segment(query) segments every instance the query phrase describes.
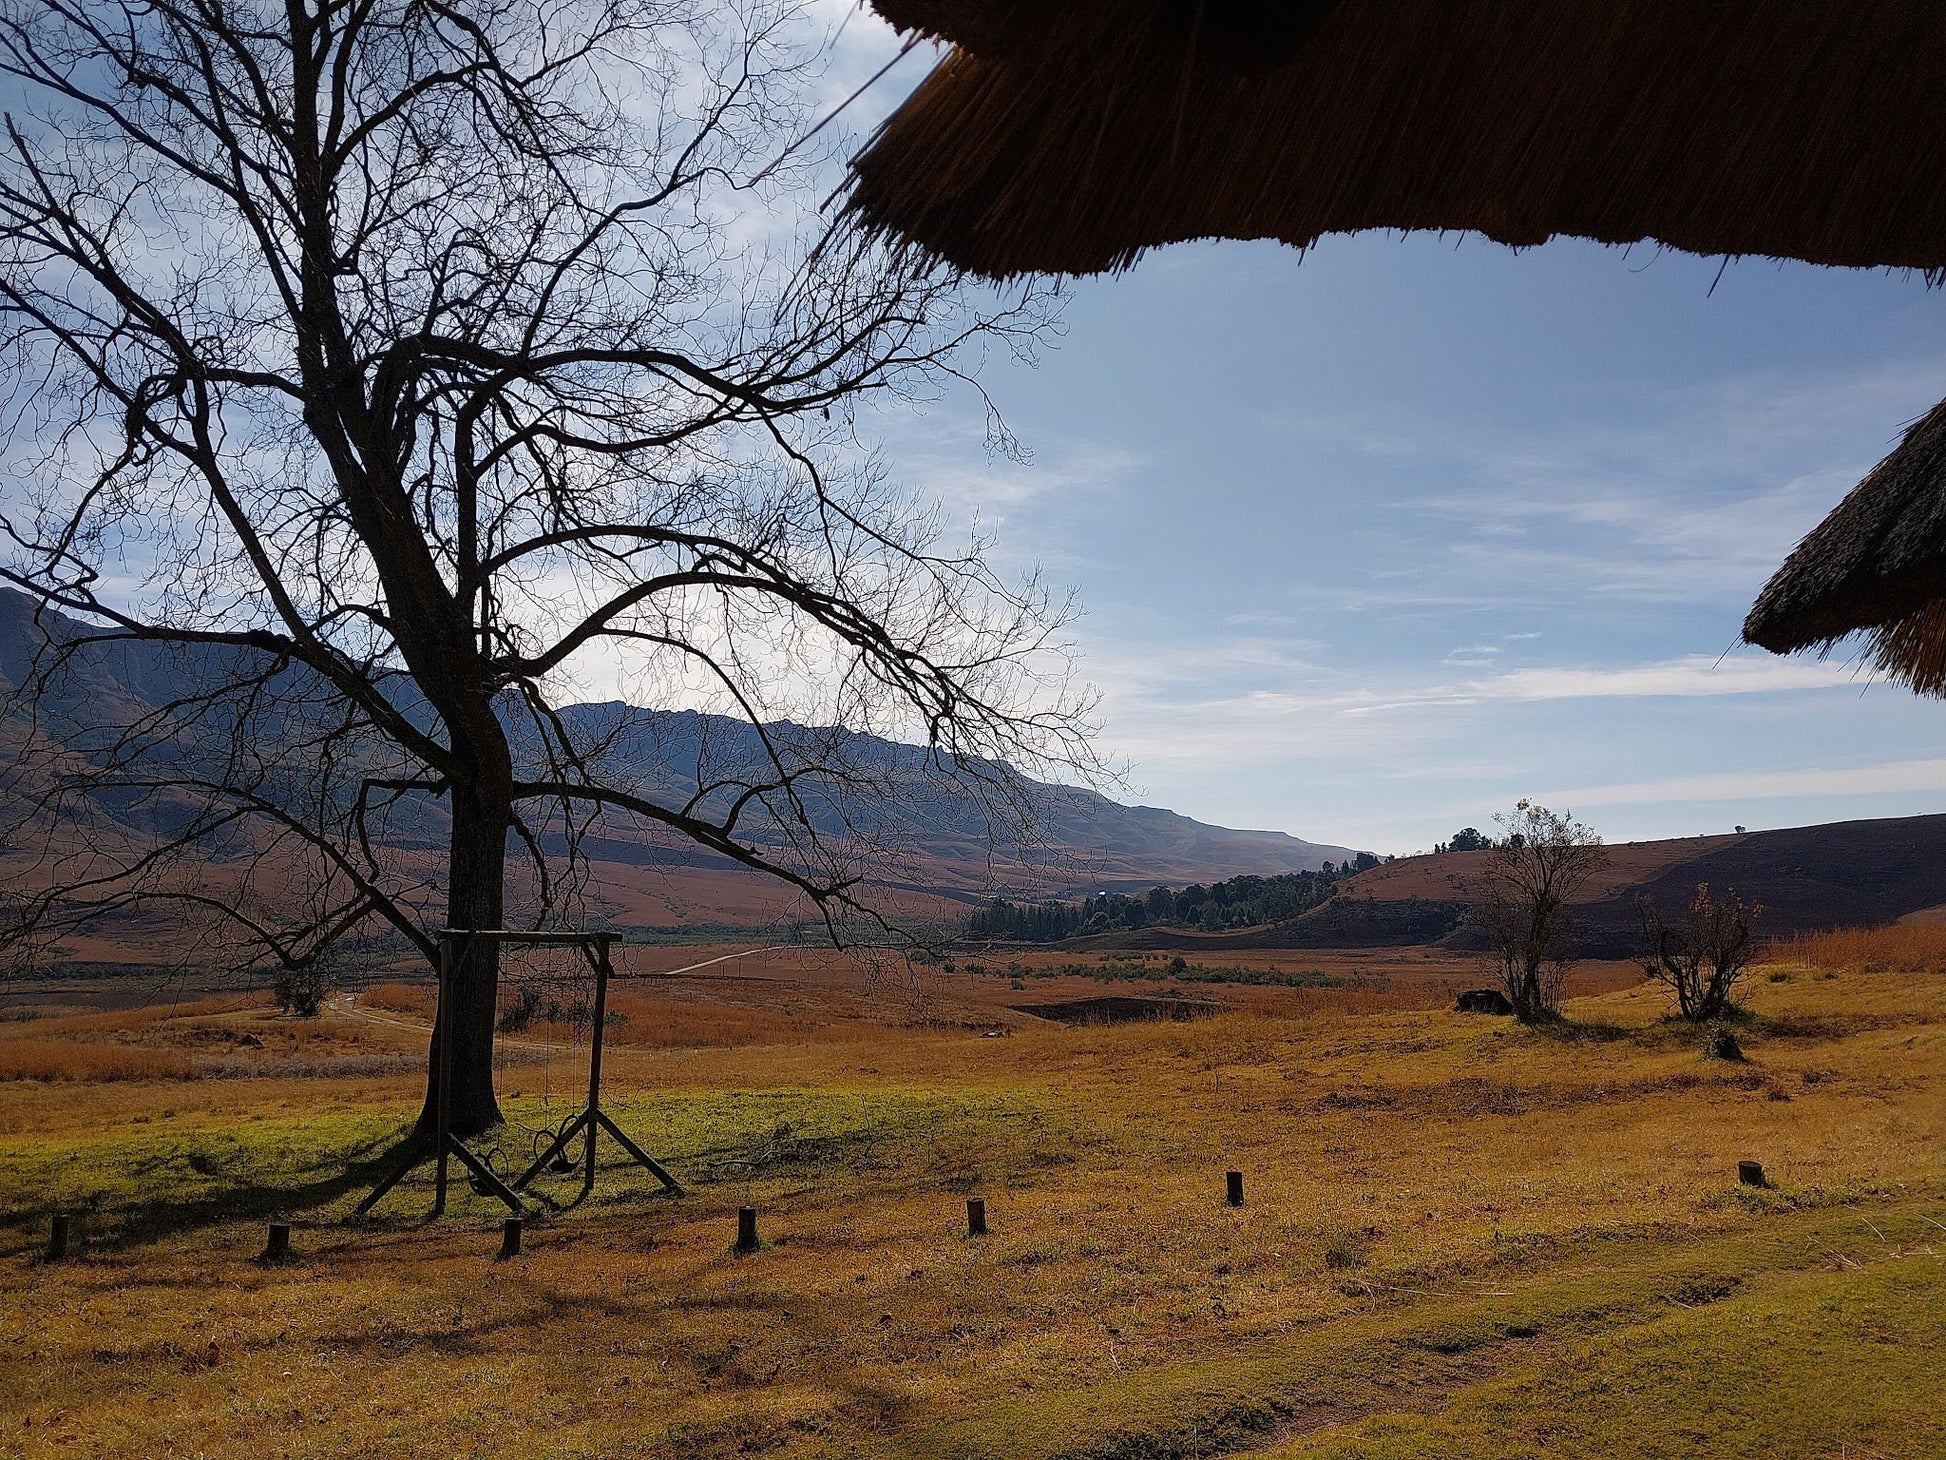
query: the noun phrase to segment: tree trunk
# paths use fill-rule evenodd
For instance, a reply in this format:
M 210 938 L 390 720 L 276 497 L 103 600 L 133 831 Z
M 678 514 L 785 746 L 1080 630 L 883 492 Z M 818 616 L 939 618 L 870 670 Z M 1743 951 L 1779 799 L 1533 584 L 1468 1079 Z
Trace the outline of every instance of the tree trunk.
M 455 940 L 449 1009 L 442 1009 L 430 1047 L 426 1099 L 419 1123 L 422 1130 L 435 1125 L 440 1044 L 450 1026 L 454 1039 L 451 1067 L 450 1126 L 457 1135 L 476 1134 L 502 1121 L 492 1079 L 499 954 L 496 940 L 474 940 L 470 944 Z M 506 839 L 511 820 L 510 797 L 455 787 L 450 845 L 447 926 L 456 929 L 498 929 L 502 927 Z
M 1522 1023 L 1531 1024 L 1540 1021 L 1545 1015 L 1538 971 L 1524 968 L 1518 980 L 1517 992 L 1513 1000 L 1515 1016 Z

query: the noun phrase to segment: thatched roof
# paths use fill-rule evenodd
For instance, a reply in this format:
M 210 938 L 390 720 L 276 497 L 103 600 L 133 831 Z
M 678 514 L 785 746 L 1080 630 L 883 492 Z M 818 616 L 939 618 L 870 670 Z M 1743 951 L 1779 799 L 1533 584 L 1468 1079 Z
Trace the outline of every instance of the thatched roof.
M 851 207 L 867 224 L 980 274 L 1086 273 L 1123 267 L 1152 245 L 1199 237 L 1270 237 L 1303 247 L 1326 233 L 1381 229 L 1471 230 L 1516 245 L 1565 234 L 1618 243 L 1649 239 L 1699 253 L 1790 257 L 1828 264 L 1946 269 L 1946 5 L 1936 0 L 926 0 L 872 0 L 889 20 L 957 44 L 856 161 Z
M 1066 40 L 1075 25 L 1102 16 L 1118 26 L 1133 22 L 1153 27 L 1163 43 L 1197 51 L 1248 70 L 1283 63 L 1341 0 L 1133 0 L 1104 4 L 1099 0 L 872 0 L 877 11 L 901 30 L 914 31 L 987 56 L 1015 56 L 1045 49 Z
M 1945 401 L 1909 428 L 1900 444 L 1798 546 L 1764 588 L 1743 626 L 1745 640 L 1779 653 L 1830 643 L 1858 631 L 1870 632 L 1868 659 L 1924 693 L 1946 694 L 1946 405 Z

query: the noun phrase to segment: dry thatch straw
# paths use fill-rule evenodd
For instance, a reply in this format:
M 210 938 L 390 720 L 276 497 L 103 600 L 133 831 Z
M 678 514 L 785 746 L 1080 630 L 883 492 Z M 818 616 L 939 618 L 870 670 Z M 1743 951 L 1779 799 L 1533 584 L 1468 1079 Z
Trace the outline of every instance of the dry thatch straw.
M 1829 264 L 1946 269 L 1946 113 L 1937 84 L 1946 71 L 1946 5 L 1928 0 L 1247 0 L 873 0 L 887 19 L 957 45 L 856 160 L 850 207 L 867 225 L 984 276 L 1122 269 L 1150 246 L 1197 237 L 1276 238 L 1303 248 L 1326 233 L 1381 229 L 1472 230 L 1517 246 L 1565 233 L 1617 244 L 1648 239 L 1698 253 L 1789 257 Z
M 1922 693 L 1946 696 L 1946 402 L 1913 424 L 1899 445 L 1799 545 L 1765 587 L 1744 624 L 1743 638 L 1780 654 L 1818 645 L 1828 650 L 1839 639 L 1861 630 L 1870 633 L 1867 658 L 1881 669 Z
M 1908 267 L 1946 276 L 1946 3 L 1936 0 L 1114 0 L 872 0 L 886 19 L 956 46 L 856 160 L 850 208 L 865 226 L 980 275 L 1125 269 L 1148 247 L 1198 237 L 1275 238 L 1303 248 L 1327 233 L 1379 229 L 1473 230 L 1515 246 L 1568 234 L 1616 244 L 1649 240 L 1704 254 L 1777 256 L 1833 265 Z M 1946 405 L 1941 405 L 1800 546 L 1764 591 L 1744 628 L 1747 640 L 1782 653 L 1869 630 L 1870 659 L 1923 692 L 1946 695 Z

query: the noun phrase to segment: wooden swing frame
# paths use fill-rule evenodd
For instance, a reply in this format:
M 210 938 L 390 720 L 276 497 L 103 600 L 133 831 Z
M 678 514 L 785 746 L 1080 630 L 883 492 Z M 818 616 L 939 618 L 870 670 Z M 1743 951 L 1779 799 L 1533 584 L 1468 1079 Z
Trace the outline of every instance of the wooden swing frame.
M 354 1215 L 364 1216 L 406 1175 L 430 1157 L 436 1159 L 435 1196 L 431 1217 L 439 1218 L 446 1210 L 450 1157 L 462 1163 L 485 1193 L 497 1197 L 515 1216 L 526 1214 L 521 1192 L 580 1132 L 586 1131 L 581 1191 L 569 1205 L 579 1204 L 592 1191 L 596 1177 L 598 1132 L 605 1129 L 632 1159 L 656 1176 L 669 1196 L 682 1196 L 683 1188 L 663 1165 L 645 1153 L 601 1107 L 600 1094 L 608 983 L 613 970 L 609 950 L 619 935 L 605 932 L 543 932 L 500 929 L 472 930 L 447 928 L 439 931 L 438 992 L 434 1029 L 438 1044 L 435 1078 L 435 1129 L 417 1136 L 399 1166 L 386 1177 L 357 1205 Z M 450 1117 L 452 1040 L 447 1037 L 442 1023 L 450 1006 L 450 986 L 458 961 L 457 950 L 476 939 L 488 939 L 501 946 L 572 946 L 582 950 L 595 974 L 595 997 L 590 1038 L 590 1064 L 586 1103 L 524 1172 L 508 1183 L 451 1131 Z

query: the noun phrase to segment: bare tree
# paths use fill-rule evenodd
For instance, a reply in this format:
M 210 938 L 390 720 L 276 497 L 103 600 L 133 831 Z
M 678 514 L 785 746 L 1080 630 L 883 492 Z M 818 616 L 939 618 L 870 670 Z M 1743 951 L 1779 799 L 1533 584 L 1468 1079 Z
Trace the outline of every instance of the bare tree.
M 1563 985 L 1574 954 L 1571 902 L 1607 858 L 1599 837 L 1586 825 L 1523 799 L 1511 811 L 1495 816 L 1502 833 L 1479 881 L 1469 919 L 1489 939 L 1496 978 L 1521 1022 L 1532 1023 L 1558 1016 Z
M 1732 888 L 1721 900 L 1712 895 L 1707 883 L 1699 883 L 1684 917 L 1673 922 L 1664 917 L 1647 894 L 1638 895 L 1636 904 L 1646 950 L 1639 961 L 1647 976 L 1666 985 L 1675 994 L 1682 1018 L 1700 1022 L 1721 1018 L 1734 1004 L 1734 989 L 1755 953 L 1755 925 L 1764 911 L 1760 903 L 1747 904 Z
M 381 921 L 431 960 L 436 927 L 477 928 L 556 920 L 582 906 L 588 834 L 623 820 L 784 880 L 820 906 L 833 930 L 873 913 L 863 872 L 883 823 L 884 770 L 847 752 L 851 729 L 895 734 L 926 747 L 926 767 L 1000 813 L 1020 810 L 1020 783 L 995 768 L 1085 759 L 1077 707 L 1055 662 L 1062 611 L 1032 578 L 1012 583 L 889 483 L 858 435 L 859 401 L 922 394 L 974 368 L 987 341 L 1024 349 L 1047 320 L 1043 295 L 974 293 L 920 264 L 827 231 L 796 199 L 827 173 L 834 132 L 817 127 L 826 39 L 791 0 L 0 0 L 0 70 L 19 99 L 0 140 L 0 323 L 13 473 L 4 578 L 35 601 L 46 644 L 23 679 L 15 845 L 35 834 L 42 856 L 15 930 L 53 935 L 158 898 L 207 913 L 277 966 L 304 966 L 339 937 Z M 696 751 L 679 784 L 643 774 L 659 723 L 619 705 L 574 709 L 575 686 L 626 667 L 630 702 L 705 705 L 746 720 L 755 753 Z M 435 1040 L 453 1038 L 456 1129 L 491 1125 L 495 953 L 472 947 Z M 138 652 L 169 656 L 167 692 L 121 721 L 85 698 L 87 666 Z

